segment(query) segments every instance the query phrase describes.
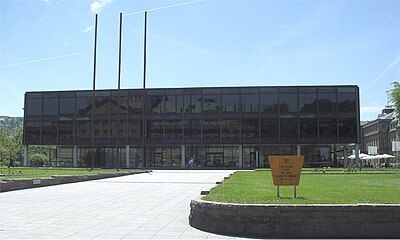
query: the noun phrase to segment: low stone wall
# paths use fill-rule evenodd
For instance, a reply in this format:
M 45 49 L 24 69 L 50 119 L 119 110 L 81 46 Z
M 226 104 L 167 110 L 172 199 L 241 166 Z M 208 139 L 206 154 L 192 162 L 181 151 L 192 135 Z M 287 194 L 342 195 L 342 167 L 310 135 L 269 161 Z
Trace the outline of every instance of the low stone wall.
M 351 204 L 347 205 L 341 204 L 284 205 L 276 204 L 234 204 L 210 202 L 197 199 L 191 201 L 191 212 L 189 218 L 189 222 L 191 226 L 204 231 L 225 235 L 245 237 L 270 238 L 400 238 L 400 204 L 381 205 L 357 204 Z
M 83 175 L 66 175 L 54 176 L 45 178 L 29 179 L 16 179 L 4 181 L 0 181 L 0 192 L 4 192 L 23 189 L 48 186 L 63 184 L 79 182 L 84 181 L 95 180 L 107 178 L 123 176 L 141 173 L 147 172 L 145 171 L 138 171 L 136 172 L 123 172 L 107 173 L 103 173 Z

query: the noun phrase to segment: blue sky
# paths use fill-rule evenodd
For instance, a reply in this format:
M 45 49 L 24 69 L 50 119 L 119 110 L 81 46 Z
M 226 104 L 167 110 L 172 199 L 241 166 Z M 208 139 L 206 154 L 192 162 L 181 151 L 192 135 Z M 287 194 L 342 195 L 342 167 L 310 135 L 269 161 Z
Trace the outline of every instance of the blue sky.
M 387 103 L 387 92 L 392 81 L 400 81 L 400 1 L 189 1 L 79 0 L 68 1 L 50 0 L 0 0 L 0 115 L 23 116 L 23 96 L 26 91 L 91 89 L 93 70 L 94 14 L 99 13 L 96 89 L 117 88 L 119 12 L 123 12 L 123 31 L 121 88 L 141 88 L 143 69 L 143 36 L 144 10 L 148 10 L 147 87 L 235 86 L 270 85 L 315 85 L 358 84 L 361 91 L 361 120 L 373 120 Z

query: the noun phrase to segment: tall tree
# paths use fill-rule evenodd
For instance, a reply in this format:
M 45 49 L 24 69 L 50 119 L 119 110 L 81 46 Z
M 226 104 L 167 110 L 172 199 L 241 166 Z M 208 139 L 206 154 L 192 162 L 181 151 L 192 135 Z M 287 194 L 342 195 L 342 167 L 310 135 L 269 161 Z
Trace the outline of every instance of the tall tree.
M 398 116 L 400 116 L 400 83 L 396 81 L 391 83 L 393 87 L 392 89 L 388 91 L 388 94 L 390 102 L 394 105 L 395 110 Z

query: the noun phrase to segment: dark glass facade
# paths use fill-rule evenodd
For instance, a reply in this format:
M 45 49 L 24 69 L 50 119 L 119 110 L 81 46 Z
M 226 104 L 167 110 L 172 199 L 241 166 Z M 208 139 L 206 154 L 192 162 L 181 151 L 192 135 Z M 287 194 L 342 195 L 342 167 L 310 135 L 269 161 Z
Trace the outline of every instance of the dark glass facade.
M 182 167 L 181 159 L 186 159 L 191 155 L 195 156 L 198 167 L 224 167 L 233 168 L 267 166 L 267 156 L 273 154 L 293 154 L 292 147 L 296 147 L 295 155 L 301 145 L 301 151 L 319 152 L 307 146 L 321 146 L 325 159 L 330 157 L 324 153 L 335 144 L 350 144 L 359 142 L 359 88 L 355 86 L 302 86 L 300 87 L 243 87 L 209 88 L 146 89 L 103 90 L 89 91 L 29 92 L 25 93 L 24 145 L 59 145 L 70 155 L 71 147 L 76 146 L 78 150 L 77 157 L 78 166 L 86 166 L 89 157 L 95 153 L 97 167 L 168 167 L 174 168 Z M 92 145 L 97 149 L 93 154 L 91 149 Z M 118 145 L 121 151 L 115 155 Z M 127 154 L 125 146 L 130 146 Z

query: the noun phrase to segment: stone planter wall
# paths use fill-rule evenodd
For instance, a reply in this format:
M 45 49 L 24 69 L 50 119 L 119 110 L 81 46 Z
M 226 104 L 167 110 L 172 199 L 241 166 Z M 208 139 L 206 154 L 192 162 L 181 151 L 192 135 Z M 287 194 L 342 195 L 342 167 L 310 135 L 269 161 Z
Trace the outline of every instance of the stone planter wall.
M 196 199 L 191 201 L 191 212 L 189 218 L 190 225 L 201 230 L 214 233 L 232 236 L 267 238 L 400 238 L 400 204 L 386 205 L 361 205 L 354 204 L 344 205 L 340 204 L 332 205 L 327 204 L 309 205 L 249 204 L 234 204 L 210 202 Z

